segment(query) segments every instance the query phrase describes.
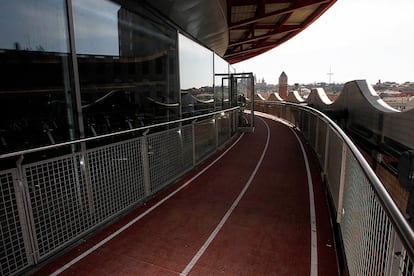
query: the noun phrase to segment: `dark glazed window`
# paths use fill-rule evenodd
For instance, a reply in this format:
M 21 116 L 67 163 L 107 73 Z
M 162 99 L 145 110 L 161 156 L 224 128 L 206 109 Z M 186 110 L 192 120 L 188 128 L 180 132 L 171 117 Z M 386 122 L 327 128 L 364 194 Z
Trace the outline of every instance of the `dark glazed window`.
M 0 8 L 2 15 L 0 19 L 0 73 L 1 77 L 0 86 L 0 153 L 10 152 L 65 141 L 76 138 L 74 125 L 70 69 L 65 1 L 29 0 L 16 0 L 12 1 L 0 1 Z
M 133 11 L 112 2 L 99 0 L 86 1 L 82 0 L 73 0 L 75 39 L 77 52 L 82 103 L 82 110 L 86 136 L 94 136 L 139 127 L 145 125 L 177 119 L 179 115 L 179 103 L 176 70 L 170 70 L 177 66 L 177 33 L 150 12 L 139 6 L 139 1 L 135 1 L 137 6 L 130 7 Z

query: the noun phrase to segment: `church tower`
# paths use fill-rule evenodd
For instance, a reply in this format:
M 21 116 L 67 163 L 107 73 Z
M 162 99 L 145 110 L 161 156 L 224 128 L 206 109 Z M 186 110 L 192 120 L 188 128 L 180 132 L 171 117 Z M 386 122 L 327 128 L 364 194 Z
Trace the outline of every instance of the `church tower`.
M 278 88 L 279 96 L 284 99 L 286 99 L 287 95 L 288 87 L 288 78 L 284 71 L 283 71 L 280 76 L 279 79 Z

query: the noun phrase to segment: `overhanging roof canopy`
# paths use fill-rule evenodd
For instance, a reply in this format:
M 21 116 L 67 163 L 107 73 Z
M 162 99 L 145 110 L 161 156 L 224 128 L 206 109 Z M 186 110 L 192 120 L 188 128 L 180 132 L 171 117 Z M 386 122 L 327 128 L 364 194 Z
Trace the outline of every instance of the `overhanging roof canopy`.
M 231 63 L 236 63 L 261 54 L 285 42 L 304 29 L 326 11 L 337 0 L 213 0 L 147 0 L 148 4 L 153 6 L 188 33 Z
M 285 42 L 304 29 L 326 11 L 337 0 L 236 0 L 227 0 L 227 19 L 229 42 L 225 53 L 223 57 L 230 63 L 236 63 L 253 57 L 261 54 Z

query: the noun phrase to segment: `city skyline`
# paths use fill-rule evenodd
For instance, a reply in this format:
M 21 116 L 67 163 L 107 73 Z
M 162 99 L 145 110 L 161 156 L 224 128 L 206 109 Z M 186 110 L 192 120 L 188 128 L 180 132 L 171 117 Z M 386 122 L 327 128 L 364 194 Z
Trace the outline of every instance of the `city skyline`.
M 284 71 L 289 77 L 289 84 L 324 82 L 343 83 L 358 79 L 366 79 L 370 84 L 374 84 L 381 80 L 382 82 L 391 81 L 402 83 L 414 80 L 414 30 L 410 27 L 414 25 L 414 18 L 410 15 L 414 10 L 414 2 L 409 0 L 383 0 L 373 1 L 342 0 L 336 2 L 330 9 L 306 29 L 290 40 L 266 53 L 254 58 L 233 65 L 238 72 L 254 72 L 258 80 L 265 79 L 266 83 L 277 84 L 279 75 Z

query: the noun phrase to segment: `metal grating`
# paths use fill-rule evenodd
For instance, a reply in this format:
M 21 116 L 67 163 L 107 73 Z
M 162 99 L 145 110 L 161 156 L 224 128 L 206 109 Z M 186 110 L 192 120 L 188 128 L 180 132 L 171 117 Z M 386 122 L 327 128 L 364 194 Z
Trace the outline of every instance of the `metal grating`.
M 215 142 L 215 119 L 208 119 L 203 121 L 196 123 L 195 128 L 195 149 L 196 161 L 199 161 L 210 153 L 214 151 L 216 145 Z
M 309 131 L 308 135 L 308 140 L 311 146 L 315 149 L 316 144 L 316 122 L 317 118 L 315 116 L 311 115 L 309 115 L 309 123 L 308 127 Z
M 215 121 L 217 122 L 218 136 L 218 145 L 222 145 L 228 140 L 230 136 L 229 121 L 230 120 L 229 115 L 225 115 L 220 117 Z
M 346 179 L 344 197 L 344 209 L 341 227 L 348 266 L 351 275 L 387 275 L 390 270 L 390 246 L 391 240 L 392 226 L 385 212 L 382 208 L 370 184 L 352 153 L 347 152 L 347 162 Z
M 0 208 L 2 211 L 0 215 L 1 230 L 0 235 L 1 239 L 0 244 L 0 262 L 1 266 L 0 275 L 10 275 L 16 273 L 29 265 L 29 262 L 26 255 L 22 229 L 19 219 L 18 203 L 14 186 L 14 179 L 16 179 L 16 174 L 15 170 L 9 170 L 0 172 L 1 195 Z
M 141 137 L 109 145 L 88 151 L 88 163 L 90 170 L 90 183 L 93 193 L 93 208 L 91 211 L 95 224 L 103 221 L 144 199 L 145 195 L 143 180 L 143 176 L 141 154 Z
M 192 137 L 191 126 L 182 129 L 178 128 L 158 133 L 154 135 L 148 136 L 150 173 L 151 185 L 151 192 L 155 192 L 161 189 L 173 179 L 175 179 L 192 167 L 192 153 L 190 154 L 192 147 Z
M 331 194 L 337 212 L 347 264 L 350 275 L 409 275 L 414 276 L 414 263 L 407 254 L 404 246 L 389 217 L 367 177 L 365 173 L 369 173 L 361 165 L 351 151 L 350 147 L 332 127 L 321 118 L 315 118 L 319 116 L 300 108 L 281 105 L 273 105 L 271 111 L 279 117 L 284 118 L 290 116 L 282 116 L 292 113 L 293 109 L 309 114 L 298 117 L 299 121 L 294 122 L 302 131 L 305 137 L 311 138 L 310 144 L 315 150 L 327 176 L 328 188 Z M 344 174 L 340 173 L 343 168 Z
M 24 165 L 12 170 L 0 172 L 0 180 L 2 197 L 0 203 L 5 211 L 0 216 L 2 241 L 0 245 L 1 275 L 6 275 L 18 273 L 29 266 L 40 262 L 69 244 L 79 239 L 85 234 L 109 221 L 126 210 L 135 206 L 141 202 L 148 196 L 161 189 L 186 172 L 216 149 L 218 143 L 223 144 L 230 138 L 230 127 L 235 134 L 237 127 L 237 110 L 231 114 L 224 114 L 216 121 L 211 118 L 206 120 L 146 136 L 139 137 L 79 152 Z
M 86 194 L 84 182 L 82 181 L 80 169 L 80 154 L 74 154 L 66 156 L 52 159 L 23 166 L 24 174 L 30 197 L 31 209 L 36 240 L 36 245 L 38 248 L 36 258 L 42 258 L 83 232 L 91 226 L 90 222 L 88 218 L 88 207 L 85 195 Z
M 320 164 L 325 164 L 325 147 L 327 138 L 328 126 L 325 122 L 320 119 L 318 119 L 318 129 L 317 138 L 316 151 Z
M 311 120 L 310 116 L 311 115 L 306 112 L 302 112 L 301 117 L 302 122 L 301 127 L 301 131 L 306 139 L 309 140 L 310 134 L 309 132 L 310 128 L 309 129 L 310 124 L 310 120 Z M 296 122 L 291 122 L 294 123 Z
M 338 210 L 338 206 L 339 202 L 338 202 L 340 186 L 341 165 L 342 153 L 342 141 L 339 137 L 335 135 L 333 131 L 329 130 L 330 132 L 330 136 L 328 148 L 328 157 L 326 171 L 329 186 L 333 200 L 335 204 L 335 209 Z
M 414 274 L 414 263 L 410 261 L 410 259 L 407 254 L 405 250 L 402 247 L 401 249 L 403 250 L 399 251 L 396 251 L 398 257 L 398 253 L 400 253 L 399 259 L 400 258 L 399 264 L 397 269 L 395 269 L 395 275 L 408 276 L 413 276 Z

